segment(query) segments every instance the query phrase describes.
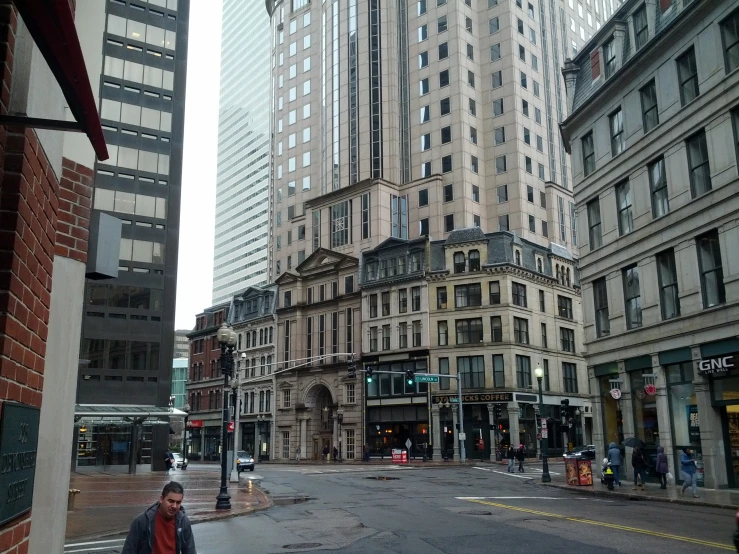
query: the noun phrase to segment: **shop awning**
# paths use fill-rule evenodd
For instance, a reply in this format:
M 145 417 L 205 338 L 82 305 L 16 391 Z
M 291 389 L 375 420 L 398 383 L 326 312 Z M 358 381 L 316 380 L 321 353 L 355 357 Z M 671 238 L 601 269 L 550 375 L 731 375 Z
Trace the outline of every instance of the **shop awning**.
M 0 116 L 0 124 L 85 132 L 99 160 L 105 160 L 109 157 L 95 100 L 88 76 L 69 0 L 16 0 L 15 4 L 30 33 L 56 79 L 76 121 L 62 121 L 12 115 Z
M 169 424 L 169 420 L 163 420 L 159 418 L 184 418 L 188 413 L 174 408 L 149 405 L 114 405 L 92 404 L 76 404 L 75 409 L 75 420 L 76 424 L 88 423 L 130 423 L 136 420 L 140 421 L 152 419 L 147 423 L 158 424 Z

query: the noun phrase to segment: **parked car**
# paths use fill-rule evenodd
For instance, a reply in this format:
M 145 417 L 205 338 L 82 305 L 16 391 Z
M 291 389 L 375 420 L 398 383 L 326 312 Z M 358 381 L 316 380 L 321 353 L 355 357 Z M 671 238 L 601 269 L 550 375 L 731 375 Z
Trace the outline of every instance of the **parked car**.
M 567 453 L 567 455 L 575 458 L 593 460 L 596 458 L 596 451 L 594 445 L 585 445 L 576 448 L 571 451 Z
M 254 458 L 245 451 L 238 451 L 236 459 L 237 472 L 240 473 L 240 472 L 248 470 L 253 472 L 255 467 Z
M 186 469 L 188 464 L 188 460 L 184 458 L 183 457 L 180 453 L 173 453 L 174 460 L 176 469 L 181 469 L 185 470 Z

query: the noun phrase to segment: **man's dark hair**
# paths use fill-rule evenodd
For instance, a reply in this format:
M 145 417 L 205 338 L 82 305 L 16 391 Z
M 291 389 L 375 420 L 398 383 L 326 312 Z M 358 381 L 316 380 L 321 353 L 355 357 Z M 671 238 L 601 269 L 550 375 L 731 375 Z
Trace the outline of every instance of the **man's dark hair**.
M 164 486 L 161 497 L 165 498 L 169 493 L 180 494 L 184 495 L 184 490 L 181 484 L 174 481 L 172 481 Z

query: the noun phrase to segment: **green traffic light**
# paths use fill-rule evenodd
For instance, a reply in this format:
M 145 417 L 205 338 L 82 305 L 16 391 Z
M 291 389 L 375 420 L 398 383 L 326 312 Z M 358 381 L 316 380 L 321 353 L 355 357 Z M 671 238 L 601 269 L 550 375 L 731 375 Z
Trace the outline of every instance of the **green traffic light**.
M 414 381 L 413 379 L 408 379 L 407 382 L 408 385 L 413 385 Z
M 366 379 L 367 383 L 371 383 L 372 382 L 372 378 L 371 376 L 367 376 Z

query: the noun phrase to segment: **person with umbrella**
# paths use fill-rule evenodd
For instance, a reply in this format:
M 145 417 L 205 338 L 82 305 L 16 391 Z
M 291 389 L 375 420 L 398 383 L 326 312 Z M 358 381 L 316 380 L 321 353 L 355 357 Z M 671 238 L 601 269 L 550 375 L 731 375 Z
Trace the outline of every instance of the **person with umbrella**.
M 638 482 L 638 477 L 641 476 L 642 490 L 644 489 L 647 463 L 641 449 L 645 448 L 646 444 L 641 440 L 635 437 L 630 437 L 623 442 L 624 446 L 633 448 L 634 450 L 632 454 L 632 466 L 634 470 L 634 486 L 631 490 L 637 490 Z

